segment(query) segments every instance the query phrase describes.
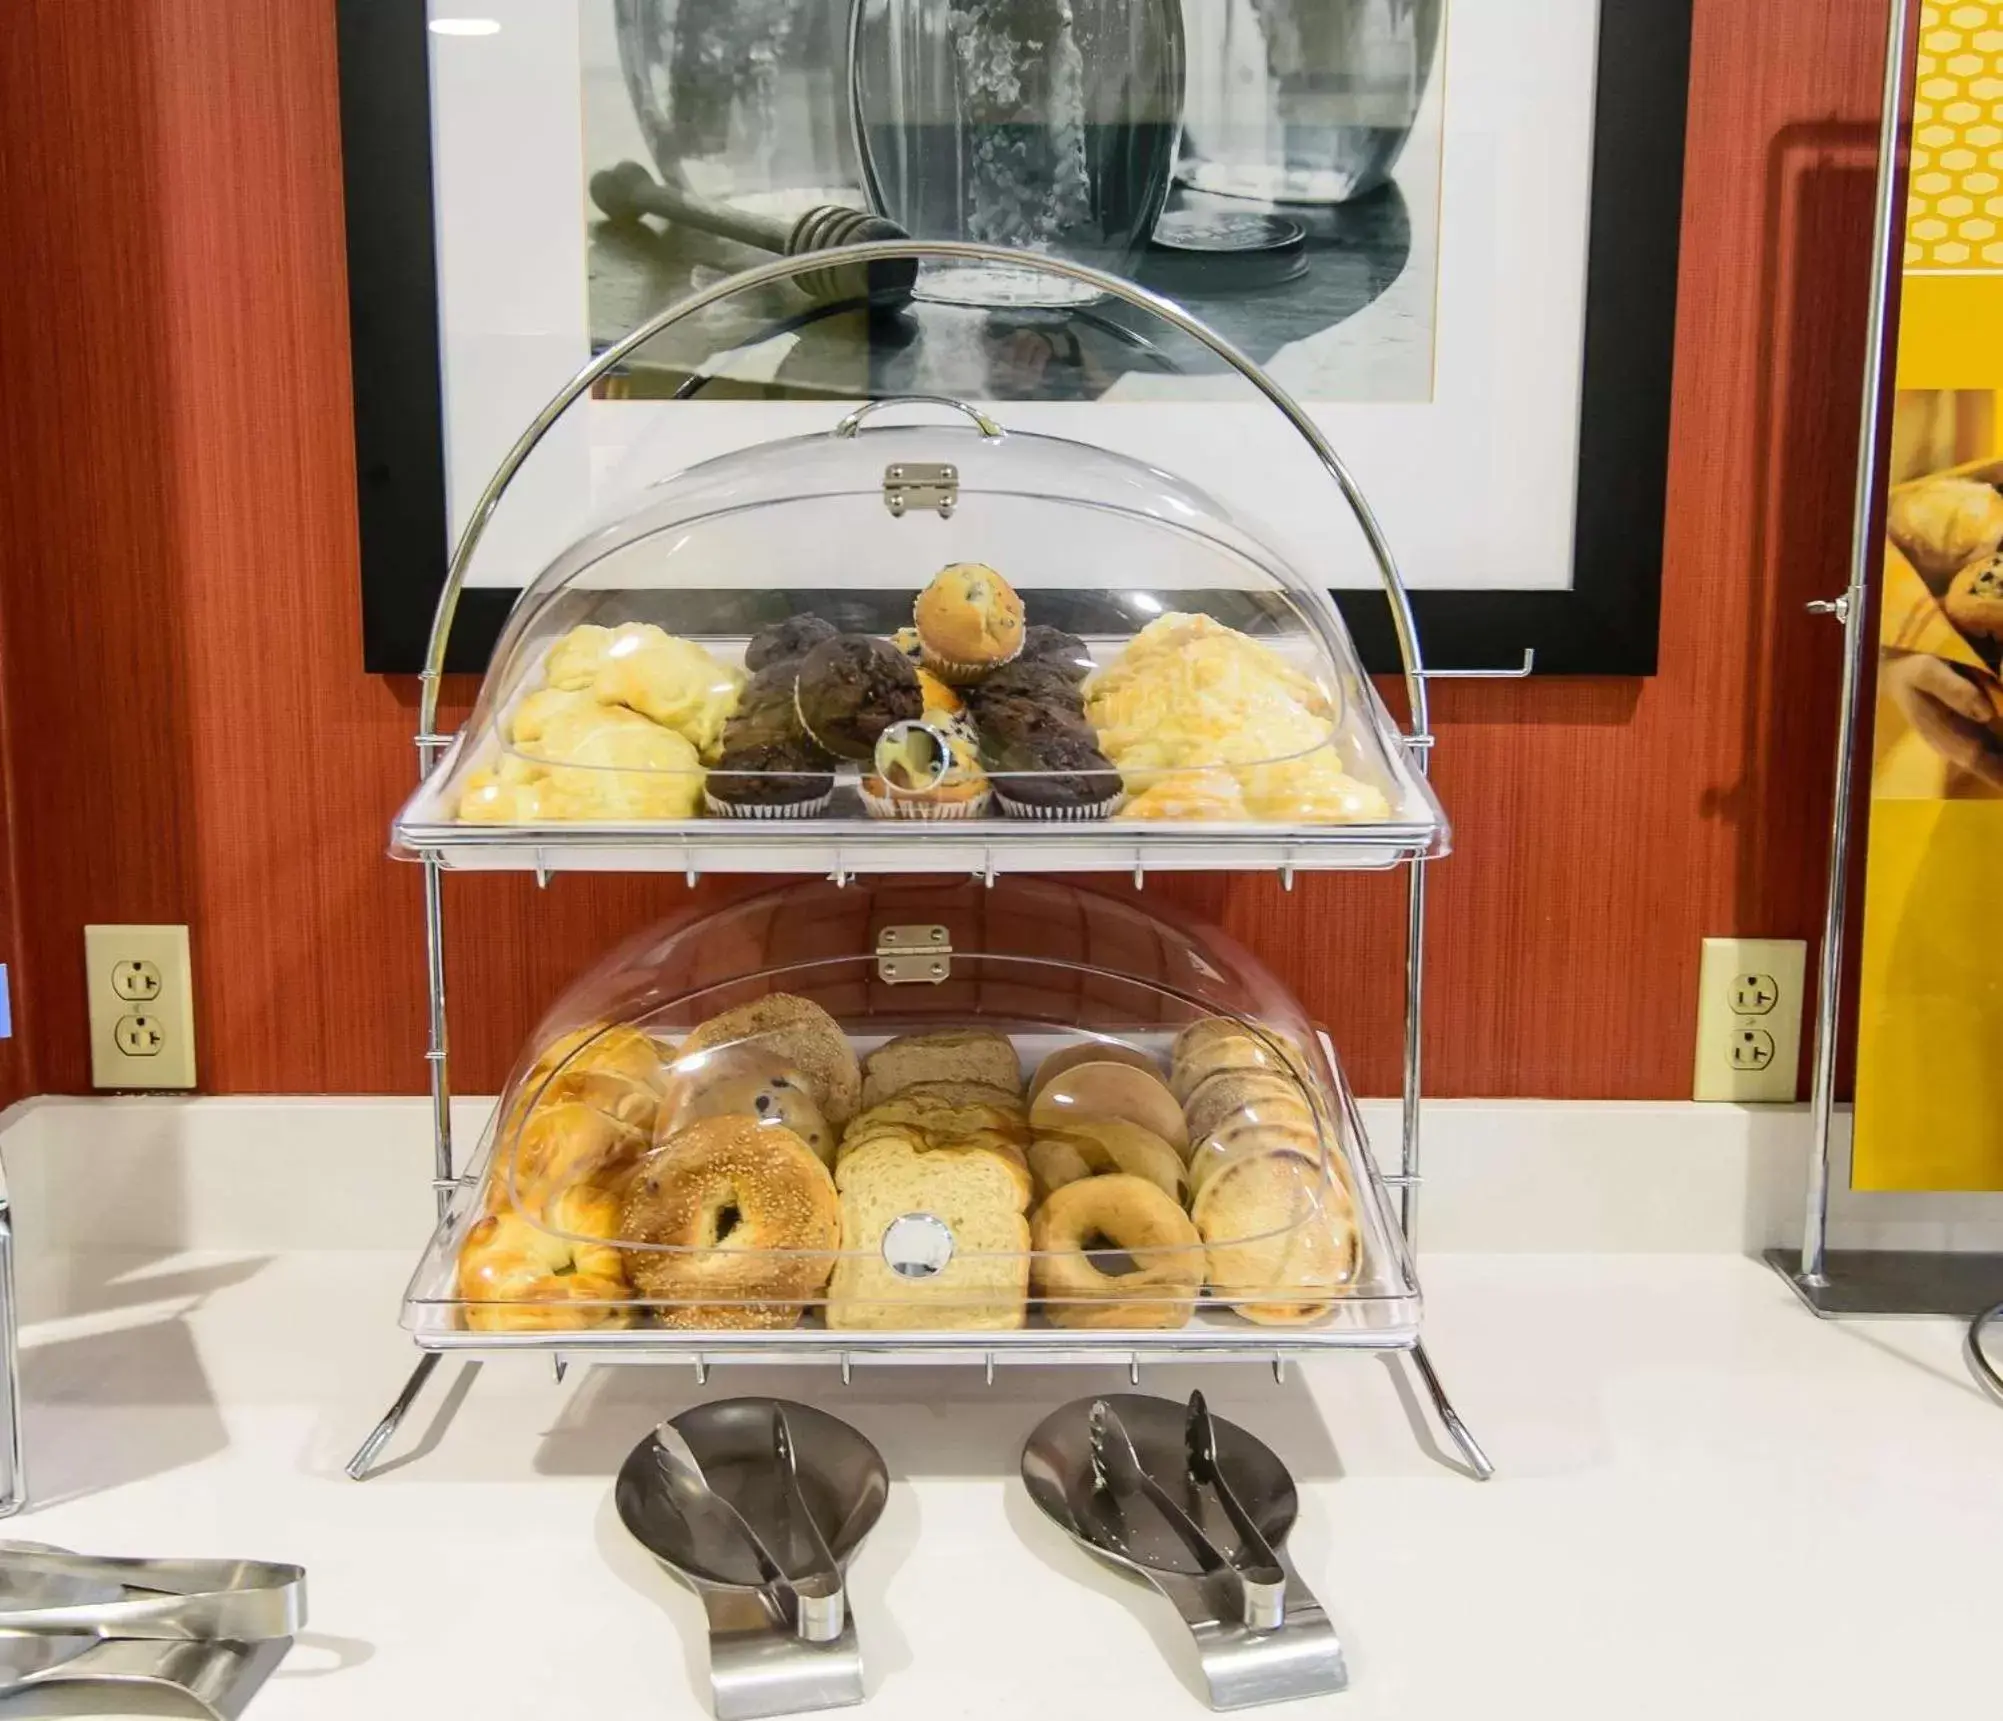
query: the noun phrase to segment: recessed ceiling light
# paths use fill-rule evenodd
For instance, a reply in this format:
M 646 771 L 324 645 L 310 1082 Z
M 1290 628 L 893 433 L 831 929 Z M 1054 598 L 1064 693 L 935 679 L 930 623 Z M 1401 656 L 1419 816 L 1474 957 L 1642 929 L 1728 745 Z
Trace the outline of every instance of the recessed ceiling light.
M 448 36 L 470 37 L 489 36 L 499 33 L 501 25 L 498 20 L 482 18 L 443 18 L 430 21 L 429 28 L 432 33 Z

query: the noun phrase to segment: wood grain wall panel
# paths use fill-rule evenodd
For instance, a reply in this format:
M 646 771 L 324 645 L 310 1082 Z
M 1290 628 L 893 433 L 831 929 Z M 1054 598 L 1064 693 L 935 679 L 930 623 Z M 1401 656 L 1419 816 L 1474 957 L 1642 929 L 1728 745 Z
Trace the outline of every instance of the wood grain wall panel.
M 0 245 L 10 299 L 0 338 L 0 627 L 26 1087 L 71 1092 L 88 1086 L 79 929 L 86 920 L 185 919 L 193 928 L 204 1087 L 218 1092 L 419 1090 L 424 1033 L 418 873 L 384 858 L 387 820 L 414 772 L 412 685 L 361 674 L 331 0 L 8 0 L 0 27 Z M 1457 826 L 1458 854 L 1434 869 L 1427 1086 L 1436 1093 L 1651 1097 L 1687 1093 L 1699 938 L 1727 931 L 1810 937 L 1819 913 L 1838 637 L 1800 604 L 1842 584 L 1868 230 L 1868 149 L 1884 17 L 1880 0 L 1697 0 L 1661 673 L 1654 680 L 1441 685 L 1437 776 Z M 462 1089 L 490 1089 L 555 991 L 619 935 L 690 900 L 680 880 L 463 878 L 447 882 L 454 1069 Z M 1216 920 L 1261 954 L 1334 1029 L 1366 1091 L 1396 1088 L 1403 898 L 1397 879 L 1199 877 L 1150 882 L 1163 911 Z M 705 881 L 702 903 L 759 886 Z

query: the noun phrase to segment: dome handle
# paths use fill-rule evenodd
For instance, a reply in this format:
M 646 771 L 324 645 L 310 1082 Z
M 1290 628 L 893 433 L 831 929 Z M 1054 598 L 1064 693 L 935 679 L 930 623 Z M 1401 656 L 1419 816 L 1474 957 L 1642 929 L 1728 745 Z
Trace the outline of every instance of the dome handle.
M 886 397 L 862 403 L 844 416 L 829 432 L 834 439 L 851 440 L 856 437 L 863 422 L 867 417 L 885 408 L 920 405 L 936 406 L 959 412 L 971 419 L 986 442 L 999 443 L 1005 439 L 1006 431 L 995 419 L 977 407 L 953 397 L 933 394 L 915 394 Z

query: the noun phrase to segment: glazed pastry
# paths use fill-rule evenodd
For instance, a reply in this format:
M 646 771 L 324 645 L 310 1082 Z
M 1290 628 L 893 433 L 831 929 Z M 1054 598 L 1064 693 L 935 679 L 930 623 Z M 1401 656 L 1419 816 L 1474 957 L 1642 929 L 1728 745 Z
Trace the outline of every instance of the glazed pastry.
M 1158 776 L 1142 772 L 1137 780 L 1147 785 L 1123 807 L 1122 818 L 1167 821 L 1243 821 L 1252 817 L 1236 777 L 1227 769 L 1171 771 Z
M 1325 748 L 1301 758 L 1241 768 L 1238 773 L 1245 805 L 1253 818 L 1299 824 L 1385 821 L 1390 815 L 1389 801 L 1380 790 L 1344 773 L 1332 748 Z
M 810 738 L 837 758 L 861 761 L 871 760 L 877 740 L 891 724 L 919 719 L 924 709 L 916 667 L 884 641 L 861 635 L 840 635 L 814 648 L 801 662 L 795 696 L 799 716 Z
M 1059 1189 L 1042 1204 L 1031 1223 L 1032 1283 L 1046 1318 L 1057 1327 L 1080 1329 L 1171 1329 L 1187 1324 L 1208 1267 L 1201 1235 L 1175 1199 L 1142 1178 L 1113 1175 L 1087 1178 Z M 1126 1255 L 1132 1270 L 1108 1274 L 1093 1257 L 1108 1249 Z
M 1003 747 L 997 756 L 1000 769 L 1007 773 L 994 779 L 995 794 L 1004 812 L 1017 817 L 1102 818 L 1119 809 L 1124 785 L 1108 759 L 1084 736 L 1060 734 L 1031 742 Z
M 996 570 L 976 562 L 950 566 L 935 576 L 915 602 L 914 617 L 925 665 L 951 684 L 975 682 L 1016 657 L 1023 648 L 1025 626 L 1022 599 Z
M 1058 669 L 1072 682 L 1083 682 L 1097 667 L 1085 642 L 1078 636 L 1053 627 L 1034 625 L 1026 627 L 1021 662 L 1040 661 Z
M 976 742 L 966 733 L 951 733 L 930 723 L 893 725 L 878 739 L 874 759 L 875 769 L 861 779 L 860 794 L 871 817 L 939 820 L 977 817 L 987 810 L 991 797 L 989 781 L 981 765 Z
M 462 822 L 489 824 L 525 825 L 541 822 L 543 817 L 536 783 L 505 780 L 490 770 L 480 770 L 467 776 L 455 816 Z
M 652 1139 L 646 1125 L 625 1121 L 577 1098 L 534 1106 L 519 1131 L 502 1134 L 483 1198 L 487 1212 L 516 1211 L 540 1223 L 557 1196 L 583 1186 L 618 1195 Z
M 746 669 L 755 673 L 779 663 L 798 659 L 826 640 L 835 637 L 838 630 L 822 618 L 810 615 L 796 615 L 763 630 L 753 636 L 745 651 L 744 662 Z
M 727 1116 L 748 1117 L 761 1127 L 784 1127 L 805 1142 L 825 1165 L 834 1165 L 837 1136 L 822 1114 L 804 1075 L 753 1050 L 716 1052 L 679 1062 L 660 1104 L 658 1133 L 667 1137 L 704 1118 Z
M 1994 555 L 2003 543 L 2003 495 L 1995 486 L 1967 478 L 1937 477 L 1895 490 L 1888 503 L 1887 533 L 1922 573 L 1940 581 L 1974 561 Z
M 590 691 L 603 704 L 627 707 L 682 736 L 701 753 L 713 753 L 745 679 L 742 671 L 719 662 L 696 643 L 670 635 L 649 623 L 621 629 L 607 646 Z
M 624 707 L 592 705 L 566 709 L 549 718 L 535 743 L 517 747 L 516 756 L 528 769 L 542 771 L 534 780 L 538 817 L 553 821 L 585 820 L 613 822 L 688 819 L 701 801 L 702 768 L 695 747 L 682 736 Z
M 827 1011 L 811 1001 L 788 993 L 773 993 L 763 998 L 725 1011 L 701 1023 L 680 1046 L 676 1074 L 693 1054 L 725 1047 L 744 1047 L 802 1073 L 825 1119 L 839 1131 L 857 1111 L 861 1083 L 860 1066 L 844 1033 Z
M 802 737 L 796 739 L 729 746 L 706 776 L 704 786 L 705 803 L 711 813 L 724 817 L 814 817 L 827 808 L 834 782 L 826 755 Z
M 795 1325 L 806 1302 L 820 1295 L 834 1266 L 841 1239 L 839 1203 L 829 1170 L 801 1138 L 782 1126 L 763 1126 L 748 1116 L 713 1116 L 698 1120 L 667 1138 L 634 1181 L 624 1202 L 620 1226 L 628 1277 L 639 1294 L 662 1306 L 653 1311 L 660 1325 L 675 1328 L 774 1329 Z
M 473 1331 L 508 1332 L 570 1331 L 628 1325 L 631 1293 L 618 1249 L 609 1241 L 618 1231 L 619 1200 L 603 1191 L 581 1186 L 556 1198 L 540 1223 L 514 1211 L 489 1212 L 470 1229 L 456 1259 L 456 1284 L 466 1326 Z
M 1953 578 L 1944 600 L 1947 615 L 1959 631 L 1974 638 L 2003 641 L 2003 555 L 1992 554 L 1963 567 Z
M 589 692 L 566 691 L 545 687 L 527 695 L 517 705 L 509 729 L 510 738 L 517 744 L 533 744 L 540 741 L 551 720 L 591 708 L 597 703 Z

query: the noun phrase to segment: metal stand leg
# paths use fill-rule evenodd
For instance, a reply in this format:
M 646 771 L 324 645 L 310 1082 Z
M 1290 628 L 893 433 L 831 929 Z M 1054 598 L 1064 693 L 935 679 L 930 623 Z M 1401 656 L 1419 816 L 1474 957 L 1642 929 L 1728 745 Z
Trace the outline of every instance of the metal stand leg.
M 383 1449 L 395 1434 L 420 1395 L 443 1354 L 432 1350 L 423 1354 L 401 1392 L 386 1414 L 362 1444 L 346 1467 L 346 1474 L 355 1481 L 366 1481 Z
M 1983 1347 L 1983 1335 L 1986 1327 L 2003 1320 L 2003 1302 L 1977 1315 L 1972 1321 L 1966 1337 L 1966 1352 L 1969 1365 L 1979 1385 L 1999 1402 L 2003 1404 L 2003 1376 L 1990 1361 Z
M 1439 1421 L 1466 1461 L 1476 1480 L 1487 1481 L 1495 1475 L 1495 1468 L 1448 1398 L 1441 1380 L 1425 1351 L 1424 1344 L 1415 1344 L 1410 1354 L 1431 1399 Z

